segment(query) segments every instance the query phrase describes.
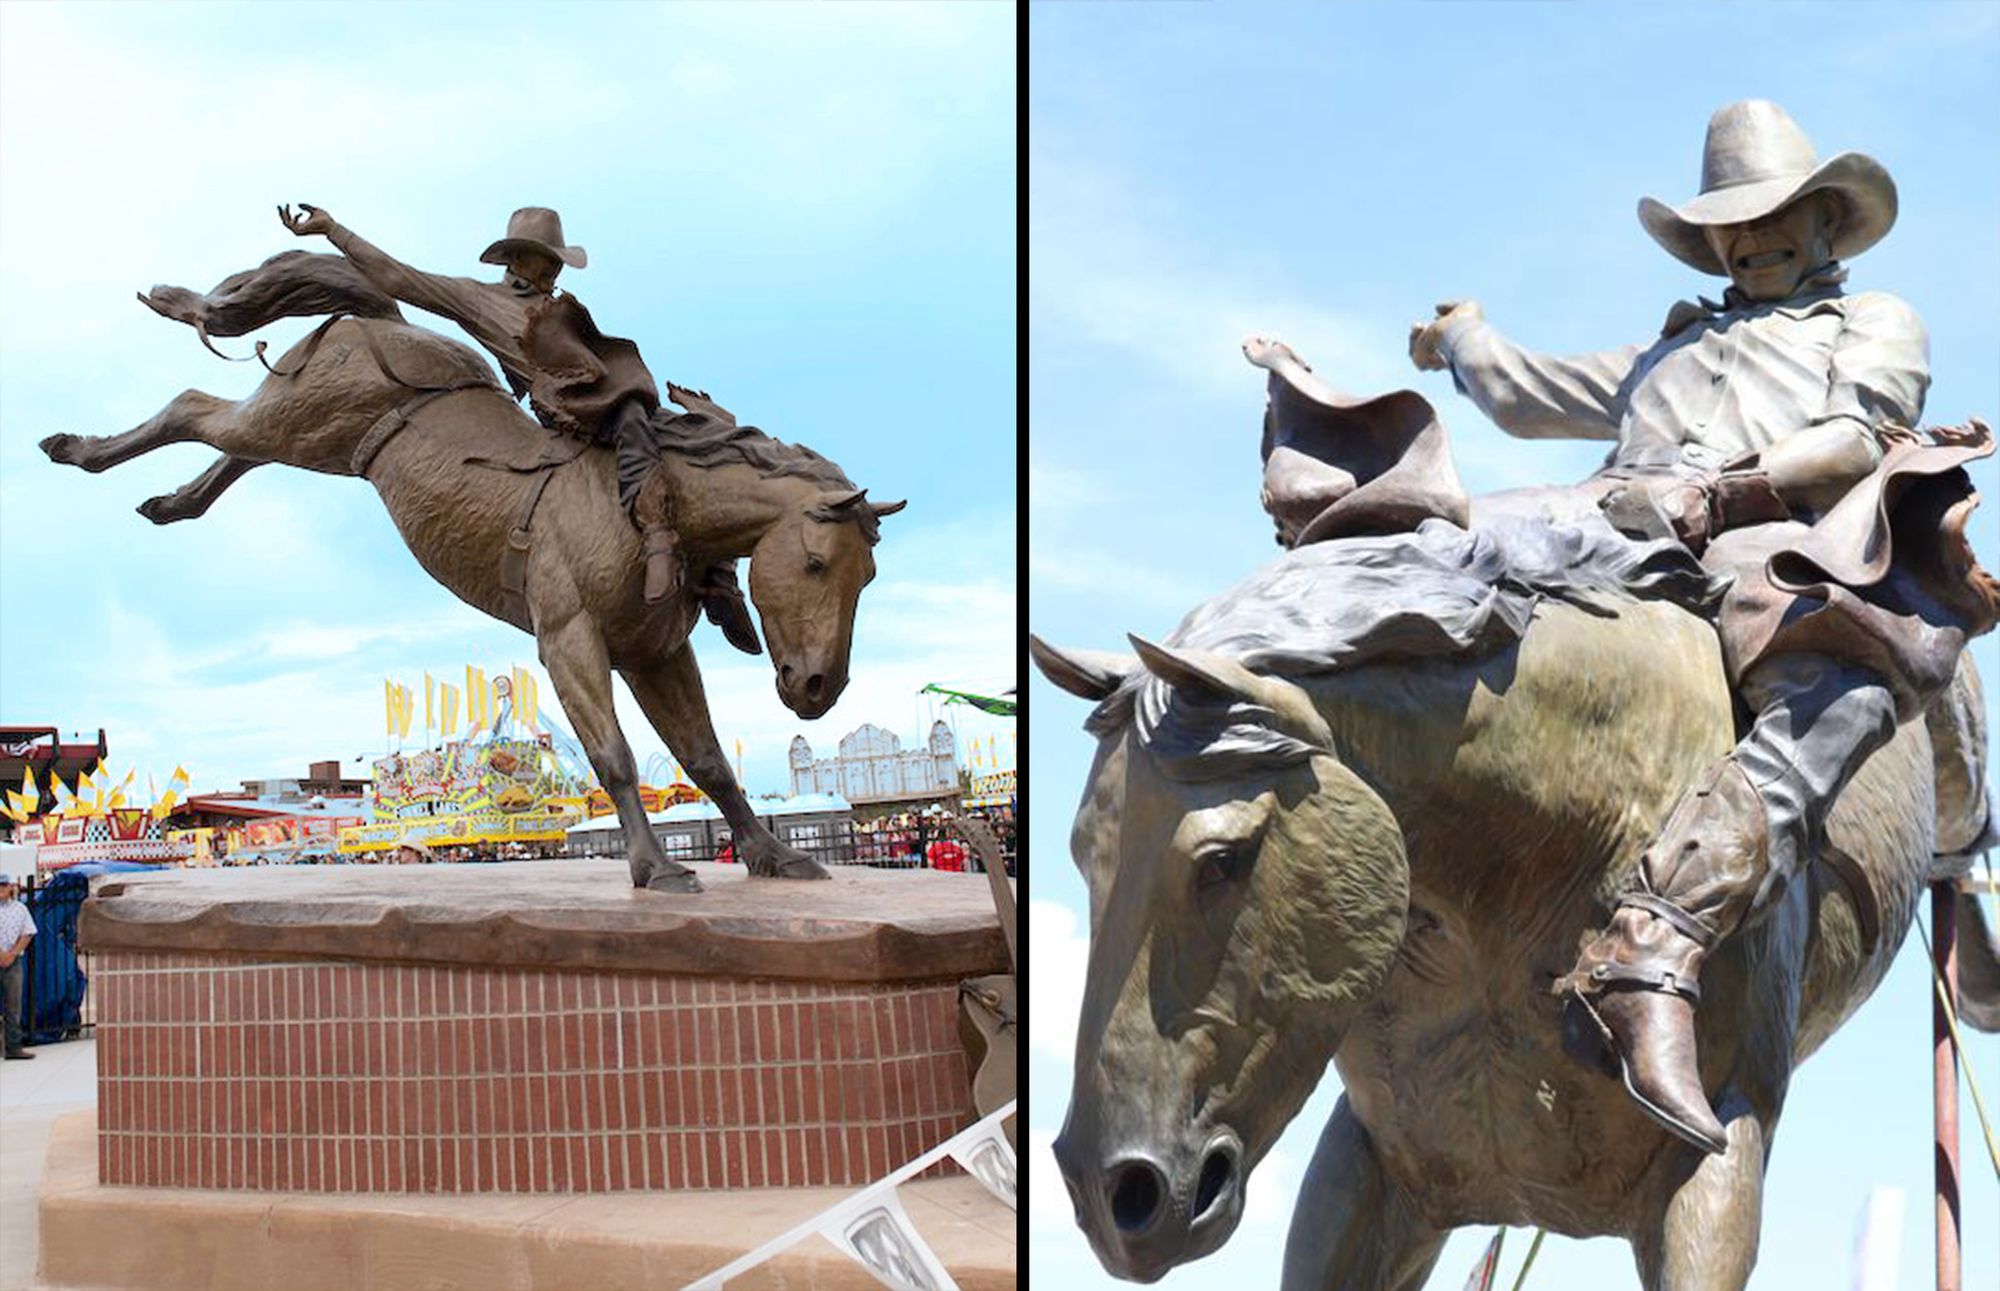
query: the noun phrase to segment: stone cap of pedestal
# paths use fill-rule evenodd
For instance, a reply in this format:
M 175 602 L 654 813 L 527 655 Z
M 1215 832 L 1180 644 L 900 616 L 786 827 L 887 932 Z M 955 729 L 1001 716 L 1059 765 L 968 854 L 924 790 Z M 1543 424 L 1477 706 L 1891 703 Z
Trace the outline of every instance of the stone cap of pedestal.
M 959 978 L 1008 971 L 1007 954 L 985 875 L 834 867 L 830 882 L 751 879 L 739 865 L 696 864 L 706 892 L 688 897 L 633 889 L 623 861 L 560 860 L 487 864 L 190 869 L 105 876 L 83 911 L 79 938 L 84 949 L 578 969 L 843 982 L 887 982 Z

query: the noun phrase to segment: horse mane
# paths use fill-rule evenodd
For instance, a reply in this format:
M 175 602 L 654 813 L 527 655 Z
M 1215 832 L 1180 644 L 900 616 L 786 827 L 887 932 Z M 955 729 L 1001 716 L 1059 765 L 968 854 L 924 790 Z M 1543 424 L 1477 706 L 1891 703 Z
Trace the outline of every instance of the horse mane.
M 833 492 L 858 493 L 857 488 L 838 465 L 808 447 L 782 442 L 753 426 L 740 425 L 700 393 L 669 385 L 674 401 L 691 406 L 691 412 L 673 413 L 664 404 L 651 422 L 662 454 L 671 454 L 700 469 L 710 469 L 733 464 L 746 464 L 766 478 L 786 476 L 800 478 Z M 829 523 L 851 521 L 859 525 L 870 546 L 879 542 L 879 518 L 858 496 L 838 506 L 817 503 L 806 513 L 814 520 Z
M 1559 599 L 1599 616 L 1616 616 L 1622 603 L 1666 599 L 1701 615 L 1711 610 L 1729 584 L 1711 576 L 1676 542 L 1633 542 L 1596 517 L 1560 524 L 1505 516 L 1471 532 L 1442 521 L 1428 521 L 1412 533 L 1343 539 L 1295 549 L 1187 613 L 1164 644 L 1229 657 L 1255 673 L 1303 683 L 1313 677 L 1375 663 L 1484 658 L 1524 637 L 1540 599 Z M 1278 728 L 1279 715 L 1259 705 L 1214 700 L 1181 692 L 1141 667 L 1093 710 L 1084 729 L 1101 739 L 1128 728 L 1172 779 L 1203 780 L 1240 776 L 1298 763 L 1317 750 Z
M 856 487 L 837 464 L 805 446 L 785 443 L 752 426 L 745 426 L 703 410 L 672 414 L 664 409 L 654 421 L 662 451 L 673 453 L 696 467 L 707 469 L 733 464 L 747 464 L 764 476 L 797 476 L 831 489 L 850 490 Z

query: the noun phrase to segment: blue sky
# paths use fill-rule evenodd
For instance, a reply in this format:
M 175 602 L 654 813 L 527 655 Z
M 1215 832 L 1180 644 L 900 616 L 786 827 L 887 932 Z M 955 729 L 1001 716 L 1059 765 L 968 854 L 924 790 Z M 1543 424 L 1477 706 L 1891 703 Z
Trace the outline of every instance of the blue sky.
M 1586 475 L 1603 446 L 1507 440 L 1439 375 L 1414 373 L 1404 355 L 1408 324 L 1444 300 L 1475 296 L 1502 331 L 1534 347 L 1562 353 L 1654 337 L 1672 301 L 1721 286 L 1689 272 L 1646 237 L 1633 211 L 1641 194 L 1681 203 L 1697 190 L 1702 129 L 1714 108 L 1740 97 L 1775 98 L 1800 122 L 1825 156 L 1851 148 L 1883 160 L 1900 185 L 1902 218 L 1887 240 L 1854 262 L 1851 287 L 1894 290 L 1927 318 L 1932 338 L 1931 422 L 2000 417 L 2000 179 L 1991 88 L 2000 75 L 2000 9 L 1992 5 L 1516 5 L 1033 6 L 1030 42 L 1029 626 L 1057 644 L 1118 649 L 1127 630 L 1158 637 L 1188 608 L 1271 558 L 1270 526 L 1257 504 L 1262 375 L 1242 362 L 1236 342 L 1254 328 L 1288 339 L 1330 382 L 1356 393 L 1414 386 L 1438 405 L 1472 491 Z M 1902 1287 L 1930 1286 L 1929 983 L 1914 936 L 1887 982 L 1795 1081 L 1767 1180 L 1762 1260 L 1752 1287 L 1849 1286 L 1855 1221 L 1874 1186 L 1903 1189 Z M 1073 1225 L 1046 1150 L 1065 1108 L 1087 920 L 1083 887 L 1066 861 L 1068 825 L 1092 752 L 1080 702 L 1032 679 L 1033 1017 L 1030 1050 L 1031 1259 L 1037 1275 L 1074 1289 L 1110 1285 Z M 1251 1184 L 1245 1223 L 1223 1252 L 1169 1275 L 1166 1288 L 1274 1286 L 1295 1186 L 1339 1089 L 1331 1073 Z M 1968 1101 L 1963 1105 L 1967 1287 L 2000 1283 L 2000 1204 Z M 1624 1242 L 1549 1240 L 1529 1287 L 1637 1286 Z M 2000 479 L 1990 459 L 1976 474 L 1987 501 L 1976 537 L 1986 566 L 2000 569 Z M 1431 1285 L 1460 1286 L 1491 1230 L 1465 1230 L 1448 1245 Z M 2000 1092 L 2000 1044 L 1981 1037 L 1971 1055 L 1991 1095 Z M 2000 678 L 1991 636 L 1977 646 L 1986 677 Z M 1517 1233 L 1503 1265 L 1506 1287 L 1527 1244 Z
M 203 469 L 209 450 L 178 445 L 96 477 L 47 463 L 34 444 L 53 430 L 110 433 L 137 425 L 185 387 L 241 398 L 263 373 L 209 357 L 189 329 L 151 315 L 132 294 L 161 281 L 201 290 L 300 242 L 277 223 L 276 204 L 308 200 L 408 263 L 441 274 L 498 275 L 476 259 L 518 205 L 553 205 L 591 264 L 563 276 L 607 331 L 637 339 L 657 376 L 708 390 L 745 420 L 834 458 L 877 499 L 908 498 L 909 510 L 885 523 L 876 583 L 864 594 L 848 692 L 829 716 L 805 725 L 776 701 L 769 662 L 737 655 L 706 625 L 696 641 L 724 745 L 740 737 L 751 791 L 782 789 L 787 741 L 802 729 L 822 753 L 864 720 L 922 739 L 921 684 L 1011 685 L 1015 610 L 1016 88 L 1013 14 L 1001 8 L 583 5 L 8 5 L 0 8 L 0 719 L 108 731 L 114 762 L 167 773 L 180 760 L 203 789 L 382 749 L 381 680 L 535 663 L 531 639 L 464 606 L 420 571 L 366 483 L 274 467 L 251 474 L 202 519 L 156 530 L 132 508 Z M 618 684 L 620 718 L 641 762 L 663 746 Z M 265 331 L 278 353 L 311 324 L 291 320 Z M 1007 736 L 1008 724 L 971 714 L 961 732 Z

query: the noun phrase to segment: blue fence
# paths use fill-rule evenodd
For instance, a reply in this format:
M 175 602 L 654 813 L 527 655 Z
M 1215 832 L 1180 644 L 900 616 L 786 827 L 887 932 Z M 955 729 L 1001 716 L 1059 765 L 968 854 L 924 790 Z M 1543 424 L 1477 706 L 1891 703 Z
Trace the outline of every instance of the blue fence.
M 73 1038 L 95 1024 L 95 1007 L 88 990 L 90 954 L 78 951 L 77 930 L 79 914 L 89 893 L 90 877 L 101 873 L 152 870 L 160 867 L 118 863 L 79 866 L 25 881 L 21 895 L 37 927 L 24 959 L 23 1028 L 27 1043 L 35 1046 Z

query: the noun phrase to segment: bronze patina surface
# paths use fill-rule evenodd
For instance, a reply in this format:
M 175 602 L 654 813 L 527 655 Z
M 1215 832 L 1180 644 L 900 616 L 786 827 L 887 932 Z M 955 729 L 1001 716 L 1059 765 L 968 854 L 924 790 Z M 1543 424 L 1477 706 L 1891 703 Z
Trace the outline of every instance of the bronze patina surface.
M 782 702 L 807 721 L 827 713 L 846 687 L 858 596 L 874 574 L 881 519 L 904 505 L 872 501 L 828 458 L 746 427 L 702 392 L 667 384 L 682 413 L 668 413 L 607 366 L 632 346 L 595 333 L 538 347 L 522 334 L 548 305 L 559 265 L 584 262 L 547 208 L 523 208 L 490 252 L 511 266 L 500 284 L 417 273 L 347 233 L 322 210 L 285 221 L 295 233 L 327 232 L 346 256 L 280 255 L 202 295 L 161 287 L 140 300 L 202 335 L 240 335 L 281 317 L 328 314 L 326 322 L 284 354 L 252 395 L 236 402 L 188 389 L 140 426 L 115 436 L 50 435 L 40 445 L 52 460 L 97 473 L 171 443 L 204 442 L 222 455 L 197 479 L 138 508 L 157 524 L 196 519 L 245 472 L 270 461 L 372 483 L 410 550 L 435 579 L 473 607 L 532 634 L 559 701 L 622 823 L 632 885 L 685 893 L 700 891 L 692 871 L 667 857 L 645 821 L 636 762 L 612 708 L 614 670 L 691 779 L 721 810 L 752 873 L 805 880 L 827 877 L 816 861 L 777 839 L 750 808 L 716 736 L 689 634 L 706 611 L 741 649 L 758 645 L 728 569 L 748 556 L 749 583 Z M 469 347 L 403 321 L 392 295 L 457 319 L 496 356 L 508 385 Z M 572 433 L 559 434 L 526 415 L 515 400 L 531 388 L 542 392 L 535 409 Z M 609 400 L 622 410 L 616 435 L 591 421 Z M 659 523 L 642 535 L 627 512 L 637 507 Z M 672 550 L 704 579 L 673 577 Z M 654 531 L 672 515 L 673 542 Z M 570 412 L 549 416 L 550 399 Z
M 617 882 L 624 865 L 614 859 L 406 867 L 352 866 L 194 869 L 106 878 L 82 914 L 81 936 L 87 950 L 189 952 L 647 972 L 845 982 L 932 980 L 1006 972 L 1009 953 L 983 876 L 838 867 L 829 882 L 803 886 L 753 878 L 740 865 L 696 864 L 707 893 L 701 903 L 671 901 Z
M 1333 1063 L 1346 1091 L 1300 1187 L 1283 1266 L 1288 1291 L 1415 1291 L 1455 1226 L 1498 1223 L 1629 1240 L 1647 1291 L 1741 1291 L 1756 1261 L 1763 1174 L 1793 1072 L 1867 999 L 1890 967 L 1926 884 L 1956 878 L 1995 837 L 1977 676 L 1961 648 L 2000 618 L 2000 585 L 1977 566 L 1964 535 L 1975 501 L 1964 465 L 1994 450 L 1984 423 L 1919 430 L 1929 369 L 1922 321 L 1885 291 L 1847 292 L 1845 265 L 1889 231 L 1897 199 L 1884 167 L 1855 153 L 1821 164 L 1801 130 L 1773 103 L 1745 100 L 1712 117 L 1695 201 L 1642 204 L 1644 226 L 1675 257 L 1732 282 L 1722 301 L 1678 304 L 1657 341 L 1576 357 L 1536 354 L 1499 335 L 1474 301 L 1443 305 L 1408 338 L 1418 369 L 1443 371 L 1507 434 L 1612 441 L 1607 464 L 1583 483 L 1464 497 L 1435 411 L 1415 392 L 1343 396 L 1279 341 L 1253 336 L 1244 355 L 1269 373 L 1262 498 L 1288 554 L 1188 613 L 1170 637 L 1117 654 L 1030 644 L 1051 683 L 1096 705 L 1085 726 L 1099 745 L 1070 838 L 1090 896 L 1090 946 L 1071 1108 L 1053 1150 L 1094 1251 L 1113 1275 L 1149 1282 L 1227 1242 L 1243 1212 L 1246 1178 Z M 2000 964 L 1973 897 L 1960 892 L 1967 1019 L 1992 1021 Z

